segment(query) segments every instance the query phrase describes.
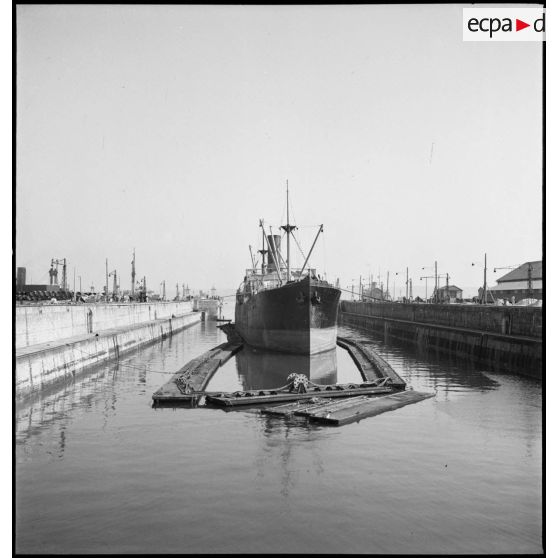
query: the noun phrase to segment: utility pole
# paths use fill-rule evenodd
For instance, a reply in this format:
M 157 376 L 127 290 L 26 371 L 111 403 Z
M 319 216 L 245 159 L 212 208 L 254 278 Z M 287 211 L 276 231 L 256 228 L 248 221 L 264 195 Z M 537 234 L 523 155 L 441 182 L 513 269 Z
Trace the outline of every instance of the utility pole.
M 448 303 L 450 301 L 449 284 L 449 275 L 450 274 L 446 273 L 446 298 Z
M 359 296 L 361 302 L 363 299 L 363 294 L 362 279 L 362 275 L 360 275 L 359 280 Z
M 438 280 L 437 265 L 437 261 L 435 261 L 435 286 L 433 296 L 435 296 L 435 302 L 438 302 Z
M 409 284 L 408 271 L 408 267 L 406 267 L 406 297 L 407 301 L 409 297 Z
M 73 272 L 73 296 L 74 302 L 77 300 L 76 295 L 76 278 L 75 267 L 74 265 Z
M 135 291 L 135 280 L 136 276 L 135 261 L 135 249 L 134 247 L 133 252 L 132 268 L 131 275 L 131 294 L 133 298 Z
M 109 275 L 108 270 L 108 258 L 106 258 L 106 288 L 105 295 L 107 302 L 108 300 L 108 279 Z
M 530 300 L 532 297 L 532 275 L 533 267 L 531 263 L 529 261 L 528 266 L 528 296 Z
M 387 271 L 386 286 L 386 298 L 389 299 L 389 271 Z
M 483 304 L 487 304 L 487 255 L 485 252 L 484 259 L 484 270 L 483 291 L 483 295 L 482 302 Z

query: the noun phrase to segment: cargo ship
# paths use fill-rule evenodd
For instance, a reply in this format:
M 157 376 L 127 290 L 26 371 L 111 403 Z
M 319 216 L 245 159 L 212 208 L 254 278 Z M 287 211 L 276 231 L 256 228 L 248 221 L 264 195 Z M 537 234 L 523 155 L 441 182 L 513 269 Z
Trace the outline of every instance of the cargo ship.
M 291 267 L 290 239 L 296 227 L 289 223 L 289 207 L 287 186 L 287 224 L 280 227 L 285 231 L 287 251 L 285 259 L 281 252 L 281 235 L 266 234 L 262 219 L 260 225 L 262 232 L 261 267 L 254 259 L 251 249 L 252 267 L 247 269 L 243 280 L 236 293 L 235 320 L 236 330 L 246 343 L 254 347 L 280 352 L 310 355 L 332 350 L 336 347 L 338 306 L 341 292 L 339 288 L 333 286 L 316 274 L 316 269 L 307 267 L 309 260 L 318 238 L 323 229 L 321 225 L 302 267 L 297 269 Z

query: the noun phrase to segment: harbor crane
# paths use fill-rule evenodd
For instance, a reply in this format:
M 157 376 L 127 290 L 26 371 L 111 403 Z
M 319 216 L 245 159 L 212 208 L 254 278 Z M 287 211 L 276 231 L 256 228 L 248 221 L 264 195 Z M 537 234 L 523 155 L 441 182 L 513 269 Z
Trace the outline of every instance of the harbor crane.
M 113 297 L 116 299 L 118 289 L 117 280 L 117 273 L 116 269 L 108 273 L 108 277 L 113 276 Z M 107 291 L 107 295 L 108 297 L 108 293 Z
M 131 263 L 132 264 L 131 279 L 131 294 L 132 298 L 134 297 L 136 280 L 135 281 L 136 276 L 135 259 L 135 247 L 133 250 L 133 259 Z
M 448 273 L 444 274 L 440 274 L 428 276 L 421 276 L 419 279 L 422 281 L 424 278 L 426 281 L 426 296 L 428 300 L 427 292 L 428 294 L 428 279 L 431 278 L 435 279 L 435 286 L 431 295 L 430 299 L 434 302 L 439 302 L 440 295 L 438 293 L 439 289 L 440 291 L 439 282 L 440 278 L 446 276 L 446 297 L 449 297 L 449 281 L 450 277 Z
M 50 284 L 54 284 L 55 280 L 57 283 L 58 269 L 58 265 L 62 265 L 62 282 L 61 287 L 64 292 L 67 288 L 67 263 L 66 258 L 60 259 L 54 259 L 54 257 L 51 261 L 51 269 L 49 273 L 50 275 Z M 53 267 L 56 266 L 56 268 Z

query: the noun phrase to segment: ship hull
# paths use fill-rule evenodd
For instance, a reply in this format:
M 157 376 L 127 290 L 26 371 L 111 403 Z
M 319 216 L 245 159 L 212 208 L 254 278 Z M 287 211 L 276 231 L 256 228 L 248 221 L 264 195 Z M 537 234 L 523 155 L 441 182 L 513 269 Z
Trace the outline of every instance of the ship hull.
M 235 325 L 237 331 L 247 344 L 260 348 L 276 351 L 299 354 L 316 354 L 335 348 L 337 335 L 337 316 L 340 291 L 324 282 L 307 278 L 251 295 L 238 294 L 235 311 Z

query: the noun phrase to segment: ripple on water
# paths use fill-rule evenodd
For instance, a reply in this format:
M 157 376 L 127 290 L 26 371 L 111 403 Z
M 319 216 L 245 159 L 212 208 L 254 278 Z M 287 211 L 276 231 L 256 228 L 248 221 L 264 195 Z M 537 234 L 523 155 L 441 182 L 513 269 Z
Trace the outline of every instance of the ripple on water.
M 23 553 L 137 553 L 304 552 L 363 553 L 528 553 L 541 552 L 542 450 L 541 385 L 533 380 L 476 369 L 469 364 L 439 357 L 427 358 L 408 347 L 384 344 L 382 340 L 357 331 L 359 338 L 377 350 L 415 390 L 437 391 L 434 398 L 340 428 L 332 428 L 268 417 L 254 412 L 201 408 L 152 408 L 151 394 L 189 360 L 226 339 L 214 323 L 207 321 L 125 357 L 116 365 L 106 366 L 54 392 L 42 396 L 16 410 L 16 549 Z M 262 379 L 232 358 L 214 379 L 215 385 L 239 386 Z M 341 381 L 355 373 L 352 361 L 337 351 L 337 378 Z

